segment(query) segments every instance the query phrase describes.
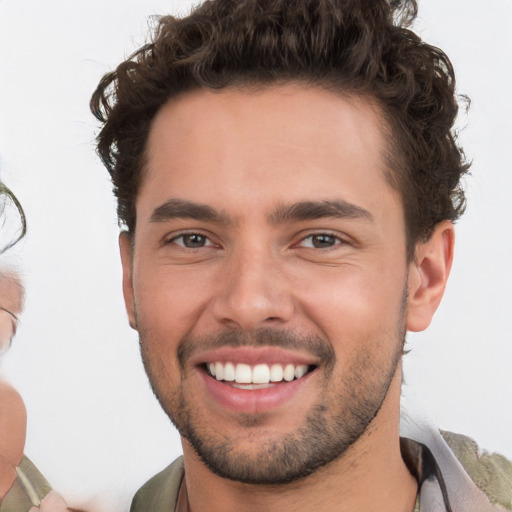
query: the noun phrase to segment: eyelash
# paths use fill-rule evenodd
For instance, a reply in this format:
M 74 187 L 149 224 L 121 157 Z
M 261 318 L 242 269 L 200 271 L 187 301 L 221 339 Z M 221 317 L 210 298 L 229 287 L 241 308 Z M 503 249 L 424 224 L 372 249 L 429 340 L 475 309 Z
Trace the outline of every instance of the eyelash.
M 296 245 L 311 249 L 330 249 L 338 245 L 346 244 L 347 242 L 335 234 L 327 232 L 318 232 L 309 234 L 301 239 Z M 186 249 L 200 249 L 206 247 L 210 247 L 215 245 L 208 235 L 198 232 L 186 232 L 174 236 L 165 242 L 165 244 L 174 244 Z M 185 237 L 199 237 L 203 240 L 204 244 L 193 247 L 186 246 Z M 321 237 L 329 239 L 334 243 L 323 247 L 317 246 L 315 248 L 315 238 L 320 238 Z M 308 240 L 311 242 L 309 246 L 302 245 Z M 176 242 L 181 239 L 182 243 Z
M 205 247 L 209 247 L 215 245 L 212 241 L 209 236 L 199 232 L 185 232 L 174 236 L 168 240 L 165 241 L 165 245 L 174 244 L 179 246 L 185 249 L 199 249 Z M 205 240 L 205 245 L 201 245 L 197 247 L 188 247 L 183 240 L 187 237 L 200 237 Z M 176 242 L 181 239 L 183 243 Z
M 339 245 L 347 244 L 347 242 L 338 236 L 332 233 L 326 232 L 318 232 L 309 234 L 301 239 L 298 245 L 303 244 L 307 239 L 311 240 L 311 245 L 306 248 L 313 249 L 330 249 Z M 334 243 L 325 247 L 314 247 L 314 239 L 322 237 L 331 239 Z

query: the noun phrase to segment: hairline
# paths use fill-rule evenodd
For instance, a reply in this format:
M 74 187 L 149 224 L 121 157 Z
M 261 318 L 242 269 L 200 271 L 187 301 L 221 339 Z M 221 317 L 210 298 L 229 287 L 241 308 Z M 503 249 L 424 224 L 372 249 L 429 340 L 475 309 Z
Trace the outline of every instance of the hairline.
M 121 219 L 128 236 L 134 240 L 136 224 L 136 204 L 142 182 L 149 172 L 148 155 L 149 139 L 156 119 L 159 114 L 169 103 L 178 101 L 183 97 L 202 90 L 221 94 L 225 91 L 233 90 L 254 94 L 291 84 L 307 89 L 317 89 L 328 93 L 335 97 L 344 99 L 350 102 L 357 98 L 367 104 L 376 116 L 383 141 L 390 142 L 389 147 L 384 145 L 381 155 L 383 166 L 382 171 L 387 182 L 399 195 L 404 223 L 407 261 L 412 261 L 416 244 L 421 241 L 420 237 L 414 237 L 406 216 L 409 205 L 405 203 L 407 195 L 405 189 L 408 183 L 405 176 L 407 167 L 404 149 L 398 140 L 397 136 L 393 134 L 394 120 L 389 108 L 384 105 L 376 96 L 362 87 L 358 89 L 344 84 L 342 79 L 338 84 L 331 78 L 320 79 L 316 80 L 310 77 L 278 78 L 271 80 L 249 78 L 236 77 L 218 89 L 199 84 L 195 84 L 168 96 L 166 101 L 162 103 L 152 116 L 138 167 L 137 179 L 135 186 L 136 192 L 132 206 L 132 222 Z

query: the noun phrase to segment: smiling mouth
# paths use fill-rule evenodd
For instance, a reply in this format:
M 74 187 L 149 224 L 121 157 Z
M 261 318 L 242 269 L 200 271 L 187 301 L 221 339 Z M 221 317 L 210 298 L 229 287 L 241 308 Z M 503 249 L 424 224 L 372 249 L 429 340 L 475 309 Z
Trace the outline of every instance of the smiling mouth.
M 252 366 L 248 364 L 227 362 L 214 362 L 204 364 L 205 371 L 213 378 L 228 384 L 236 388 L 249 390 L 254 389 L 260 389 L 273 386 L 276 384 L 289 382 L 300 379 L 309 373 L 315 370 L 316 365 L 272 364 L 259 364 Z

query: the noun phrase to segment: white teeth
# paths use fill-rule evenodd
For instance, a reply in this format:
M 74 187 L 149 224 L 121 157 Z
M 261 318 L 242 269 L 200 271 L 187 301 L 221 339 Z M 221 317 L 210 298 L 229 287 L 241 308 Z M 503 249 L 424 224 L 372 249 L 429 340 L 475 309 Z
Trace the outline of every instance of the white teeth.
M 222 363 L 218 362 L 216 363 L 215 364 L 215 376 L 217 380 L 223 380 L 224 378 L 224 368 Z
M 293 380 L 295 376 L 295 369 L 294 365 L 290 364 L 288 364 L 284 369 L 283 376 L 284 380 L 289 382 Z
M 246 385 L 255 384 L 261 385 L 285 381 L 289 382 L 302 377 L 308 372 L 308 366 L 288 364 L 284 366 L 281 364 L 273 364 L 270 366 L 266 364 L 259 364 L 252 367 L 250 365 L 241 363 L 235 364 L 229 362 L 225 363 L 218 362 L 214 363 L 208 363 L 208 369 L 211 375 L 220 381 L 233 382 L 233 385 L 242 384 L 244 389 L 252 389 L 252 387 Z
M 232 383 L 231 386 L 240 389 L 248 390 L 259 389 L 263 389 L 268 388 L 273 386 L 269 383 L 265 384 L 244 384 Z
M 283 380 L 283 369 L 281 365 L 279 364 L 273 364 L 270 369 L 270 381 L 273 382 L 279 382 Z
M 298 379 L 302 377 L 306 374 L 308 369 L 306 365 L 300 365 L 296 367 L 295 366 L 294 377 Z
M 252 382 L 252 371 L 250 366 L 246 364 L 237 364 L 235 372 L 235 379 L 236 383 L 249 384 Z
M 253 372 L 252 378 L 252 382 L 256 384 L 264 384 L 269 382 L 270 378 L 270 371 L 268 365 L 264 364 L 259 364 L 254 367 Z
M 225 364 L 224 369 L 224 380 L 230 382 L 235 380 L 235 368 L 233 364 L 229 362 Z

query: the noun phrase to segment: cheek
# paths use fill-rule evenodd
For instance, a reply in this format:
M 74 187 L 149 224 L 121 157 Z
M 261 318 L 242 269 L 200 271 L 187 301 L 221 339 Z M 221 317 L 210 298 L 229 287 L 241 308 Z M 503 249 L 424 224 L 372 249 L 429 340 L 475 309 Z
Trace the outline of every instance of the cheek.
M 323 274 L 319 273 L 308 281 L 308 285 L 304 287 L 298 300 L 305 314 L 333 344 L 340 355 L 345 355 L 364 345 L 373 344 L 381 344 L 389 338 L 396 340 L 402 319 L 403 296 L 405 285 L 404 273 L 392 272 L 369 271 L 367 267 L 345 266 Z
M 189 332 L 198 319 L 208 303 L 211 278 L 204 273 L 188 269 L 162 266 L 158 268 L 137 272 L 134 276 L 134 283 L 135 303 L 138 321 L 148 332 L 157 337 L 163 337 L 162 342 L 168 344 L 177 343 L 182 336 Z
M 0 354 L 9 348 L 10 343 L 13 336 L 14 330 L 14 326 L 12 318 L 4 311 L 0 309 Z

